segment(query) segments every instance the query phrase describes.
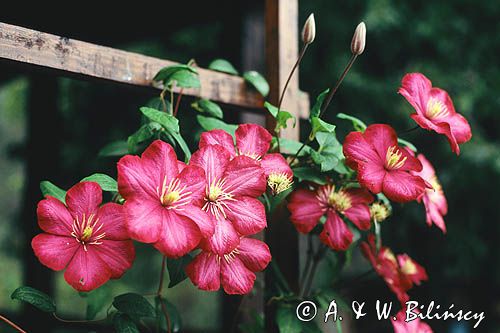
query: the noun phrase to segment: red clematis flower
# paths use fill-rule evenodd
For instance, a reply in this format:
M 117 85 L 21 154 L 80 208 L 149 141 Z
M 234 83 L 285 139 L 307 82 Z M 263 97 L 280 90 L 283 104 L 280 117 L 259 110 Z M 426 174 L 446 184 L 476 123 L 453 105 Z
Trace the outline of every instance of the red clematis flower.
M 398 313 L 396 317 L 396 321 L 391 320 L 395 333 L 433 333 L 431 328 L 428 324 L 424 322 L 418 317 L 416 319 L 406 322 L 406 316 L 404 308 Z
M 186 166 L 179 170 L 181 166 L 172 147 L 163 141 L 156 140 L 144 151 L 141 157 L 129 155 L 122 157 L 118 163 L 118 185 L 120 194 L 126 199 L 124 206 L 126 214 L 127 227 L 133 239 L 146 243 L 153 243 L 154 247 L 167 257 L 175 258 L 183 256 L 195 248 L 203 237 L 209 237 L 213 235 L 215 227 L 211 218 L 201 209 L 206 186 L 204 170 L 196 166 Z
M 264 229 L 267 225 L 264 205 L 257 198 L 266 190 L 266 181 L 263 170 L 258 162 L 247 156 L 236 156 L 232 158 L 230 153 L 223 146 L 207 144 L 201 148 L 192 155 L 190 165 L 199 166 L 205 170 L 206 182 L 202 198 L 202 210 L 208 213 L 215 226 L 215 234 L 200 245 L 204 249 L 222 255 L 229 253 L 238 245 L 240 236 L 252 235 Z
M 247 238 L 241 238 L 239 245 L 231 249 L 226 253 L 220 254 L 208 251 L 203 251 L 197 255 L 193 261 L 186 268 L 186 273 L 193 283 L 200 289 L 210 291 L 215 291 L 219 289 L 221 284 L 227 294 L 246 294 L 250 292 L 253 287 L 256 276 L 254 272 L 263 271 L 272 258 L 268 246 L 263 242 L 255 239 Z
M 426 187 L 431 187 L 423 179 L 410 173 L 412 171 L 418 172 L 422 170 L 422 166 L 419 160 L 411 155 L 407 150 L 398 146 L 396 133 L 392 127 L 384 124 L 375 124 L 369 126 L 364 133 L 358 132 L 352 132 L 347 135 L 343 145 L 343 150 L 348 165 L 358 172 L 358 180 L 361 185 L 369 189 L 372 193 L 376 194 L 382 192 L 390 199 L 397 202 L 406 202 L 417 199 L 425 190 Z
M 367 190 L 354 188 L 346 189 L 341 188 L 336 190 L 334 185 L 325 185 L 319 187 L 316 191 L 301 189 L 295 190 L 290 197 L 288 208 L 291 213 L 291 220 L 299 232 L 306 233 L 310 232 L 317 224 L 322 216 L 326 214 L 326 220 L 323 230 L 320 235 L 321 241 L 330 247 L 335 250 L 347 250 L 352 242 L 353 237 L 352 233 L 340 216 L 340 214 L 345 216 L 357 226 L 360 230 L 368 230 L 370 227 L 370 212 L 368 204 L 374 200 Z
M 102 200 L 102 191 L 99 185 L 93 182 L 81 182 L 69 189 L 66 195 L 66 205 L 50 196 L 39 202 L 37 210 L 38 224 L 44 232 L 34 237 L 32 241 L 32 249 L 42 264 L 56 271 L 66 269 L 64 276 L 66 281 L 74 288 L 79 291 L 90 291 L 99 287 L 110 279 L 120 278 L 127 269 L 131 268 L 135 255 L 134 247 L 125 227 L 123 207 L 115 203 L 107 203 L 100 207 Z
M 412 288 L 414 284 L 419 285 L 423 281 L 428 279 L 425 269 L 417 263 L 406 254 L 395 256 L 389 248 L 382 246 L 377 253 L 374 234 L 368 236 L 368 242 L 364 242 L 360 244 L 361 250 L 364 256 L 368 259 L 375 270 L 384 280 L 388 286 L 395 294 L 400 302 L 403 304 L 409 300 L 408 290 Z
M 283 156 L 278 153 L 267 154 L 271 144 L 272 136 L 266 129 L 261 126 L 254 124 L 240 124 L 235 132 L 236 142 L 236 147 L 235 147 L 232 136 L 223 130 L 217 129 L 202 133 L 199 144 L 199 149 L 207 145 L 214 144 L 223 146 L 230 154 L 232 158 L 236 156 L 247 156 L 257 161 L 261 161 L 261 165 L 264 170 L 268 184 L 273 194 L 278 194 L 290 188 L 293 182 L 293 173 L 289 165 Z
M 420 73 L 411 73 L 405 75 L 402 80 L 402 87 L 398 90 L 415 109 L 417 112 L 411 115 L 412 119 L 421 127 L 428 130 L 432 130 L 447 137 L 453 151 L 458 155 L 460 151 L 459 145 L 470 140 L 472 136 L 470 125 L 464 117 L 455 111 L 452 101 L 447 92 L 439 88 L 432 87 L 432 82 Z
M 426 220 L 429 227 L 433 223 L 441 229 L 446 234 L 446 226 L 443 218 L 447 213 L 447 201 L 440 183 L 437 177 L 434 169 L 430 162 L 426 159 L 424 155 L 420 154 L 416 157 L 421 161 L 423 167 L 420 172 L 414 172 L 415 175 L 419 176 L 432 185 L 433 189 L 428 189 L 418 198 L 418 202 L 423 201 L 426 211 Z

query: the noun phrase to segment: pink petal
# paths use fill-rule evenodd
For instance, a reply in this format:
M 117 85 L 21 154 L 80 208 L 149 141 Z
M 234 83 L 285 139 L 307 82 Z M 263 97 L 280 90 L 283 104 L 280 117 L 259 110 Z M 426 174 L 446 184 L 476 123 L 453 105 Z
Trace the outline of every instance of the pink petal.
M 65 279 L 75 290 L 87 292 L 95 289 L 102 285 L 109 280 L 111 276 L 111 272 L 106 263 L 101 260 L 94 246 L 87 246 L 87 250 L 86 252 L 82 245 L 75 254 L 73 258 L 70 262 L 64 274 Z
M 145 172 L 142 166 L 141 160 L 139 156 L 126 155 L 120 159 L 117 165 L 118 175 L 118 186 L 119 192 L 126 200 L 133 197 L 154 198 L 158 198 L 157 189 L 160 184 L 157 175 L 149 174 Z
M 288 209 L 291 213 L 291 220 L 299 232 L 304 233 L 309 233 L 316 225 L 325 212 L 320 205 L 315 192 L 303 189 L 295 189 L 290 196 L 289 202 L 287 206 Z
M 106 232 L 106 239 L 115 240 L 125 240 L 130 239 L 126 225 L 125 221 L 126 217 L 125 214 L 125 210 L 122 205 L 114 203 L 105 203 L 98 211 L 98 216 L 99 222 L 97 226 L 102 223 L 101 231 Z
M 284 174 L 289 177 L 293 177 L 293 172 L 286 160 L 281 154 L 277 153 L 271 153 L 273 154 L 268 154 L 264 156 L 264 157 L 261 161 L 261 165 L 264 170 L 266 177 L 273 173 L 278 174 Z
M 230 153 L 231 157 L 235 157 L 235 147 L 234 143 L 233 138 L 230 134 L 225 131 L 221 129 L 215 129 L 210 131 L 202 133 L 199 142 L 199 149 L 207 145 L 220 145 L 226 149 Z
M 165 177 L 167 184 L 179 174 L 178 165 L 177 155 L 171 145 L 160 140 L 156 140 L 141 154 L 141 160 L 143 169 L 146 175 L 149 175 L 156 185 L 157 186 L 163 183 Z
M 405 157 L 406 159 L 403 164 L 398 170 L 407 171 L 417 171 L 417 172 L 422 170 L 422 165 L 420 161 L 412 154 L 407 151 L 409 150 L 399 147 L 398 150 L 402 155 L 403 160 Z
M 430 227 L 433 223 L 443 231 L 443 233 L 446 233 L 446 226 L 443 217 L 446 213 L 442 213 L 439 209 L 439 207 L 433 202 L 432 201 L 426 193 L 423 198 L 423 202 L 425 207 L 426 213 L 426 222 Z
M 164 218 L 161 231 L 160 232 L 160 237 L 154 245 L 154 247 L 167 257 L 172 258 L 178 258 L 185 255 L 196 247 L 200 241 L 202 236 L 197 224 L 190 219 L 184 216 L 178 214 L 173 210 L 171 211 L 164 211 Z
M 365 189 L 363 188 L 350 188 L 344 191 L 348 194 L 351 201 L 351 204 L 367 204 L 372 203 L 374 199 L 372 195 Z
M 183 193 L 189 193 L 189 198 L 190 204 L 195 205 L 201 205 L 205 196 L 206 187 L 206 183 L 205 172 L 201 167 L 190 165 L 183 169 L 183 170 L 178 176 L 181 188 L 184 188 Z
M 48 196 L 46 199 L 42 200 L 38 203 L 37 209 L 38 223 L 41 229 L 45 232 L 57 235 L 68 236 L 71 234 L 72 230 L 73 218 L 65 205 L 54 197 Z
M 361 132 L 352 132 L 347 135 L 343 144 L 343 151 L 346 158 L 349 163 L 349 165 L 355 168 L 357 163 L 361 163 L 364 162 L 377 165 L 383 165 L 385 158 L 381 159 L 372 145 L 367 142 L 365 138 Z
M 271 254 L 269 248 L 266 243 L 256 239 L 250 238 L 241 238 L 239 248 L 238 246 L 239 257 L 246 267 L 251 271 L 256 272 L 264 270 L 267 266 L 271 260 Z
M 234 257 L 236 258 L 226 260 L 225 258 L 221 260 L 221 282 L 225 292 L 228 294 L 237 294 L 241 295 L 249 293 L 253 287 L 256 276 L 253 272 L 246 268 L 242 261 L 238 257 Z
M 243 236 L 255 234 L 264 229 L 267 225 L 265 209 L 264 205 L 258 200 L 254 198 L 244 196 L 233 198 L 236 200 L 227 200 L 228 211 L 227 214 L 228 218 L 232 223 L 235 228 Z
M 361 185 L 365 187 L 373 193 L 376 194 L 381 192 L 383 187 L 383 183 L 385 176 L 387 172 L 382 165 L 368 162 L 366 163 L 362 163 L 358 164 L 358 174 L 357 178 Z
M 87 217 L 92 214 L 96 214 L 99 206 L 102 201 L 102 191 L 100 186 L 95 182 L 89 182 L 85 181 L 76 184 L 71 188 L 68 191 L 66 195 L 66 204 L 73 217 L 81 219 L 84 215 Z
M 225 189 L 234 196 L 246 196 L 257 197 L 264 193 L 266 189 L 267 183 L 264 171 L 260 166 L 258 162 L 246 156 L 237 156 L 229 163 L 223 176 L 225 180 Z
M 161 205 L 159 201 L 144 199 L 130 199 L 125 202 L 124 206 L 126 215 L 126 224 L 131 238 L 138 241 L 146 243 L 151 243 L 156 242 L 159 238 L 163 220 L 163 211 L 167 209 Z
M 207 183 L 210 184 L 220 179 L 228 164 L 231 158 L 230 153 L 226 149 L 219 145 L 208 145 L 201 148 L 192 155 L 190 162 L 191 165 L 195 165 L 200 167 L 204 169 L 207 179 Z
M 89 245 L 86 247 L 94 247 L 97 253 L 102 260 L 108 267 L 111 273 L 111 278 L 115 279 L 121 277 L 126 270 L 130 269 L 135 258 L 135 249 L 132 241 L 117 241 L 104 239 L 100 245 Z
M 454 152 L 458 155 L 460 153 L 460 149 L 456 140 L 451 131 L 450 126 L 447 122 L 433 122 L 424 117 L 414 114 L 410 116 L 417 124 L 423 128 L 428 130 L 432 130 L 440 134 L 444 134 L 447 138 L 451 147 L 453 152 Z
M 432 87 L 431 82 L 423 74 L 419 73 L 409 73 L 404 76 L 402 80 L 402 86 L 398 92 L 405 97 L 410 104 L 414 107 L 418 114 L 424 116 L 426 112 L 427 102 L 429 98 L 429 94 Z
M 186 163 L 185 163 L 182 161 L 178 160 L 177 162 L 177 166 L 180 174 L 180 171 L 181 173 L 183 169 L 187 166 Z
M 254 124 L 240 124 L 235 133 L 236 140 L 236 144 L 238 151 L 239 155 L 244 155 L 249 156 L 255 158 L 262 157 L 266 154 L 269 149 L 272 138 L 271 134 L 267 130 L 261 126 Z
M 220 287 L 220 266 L 215 255 L 209 252 L 202 252 L 196 256 L 192 262 L 187 265 L 186 269 L 186 273 L 194 285 L 196 285 L 199 289 L 209 291 L 217 291 Z
M 223 255 L 231 252 L 239 245 L 240 241 L 240 237 L 236 231 L 233 226 L 229 221 L 224 219 L 219 219 L 217 222 L 213 236 L 205 240 L 200 243 L 200 247 L 206 251 L 209 251 L 222 256 Z
M 333 249 L 339 251 L 343 251 L 347 250 L 352 242 L 353 237 L 352 233 L 345 223 L 336 212 L 331 209 L 327 210 L 327 219 L 324 226 L 323 230 L 320 235 L 320 240 L 327 245 Z
M 383 193 L 391 200 L 397 202 L 406 202 L 410 201 L 415 200 L 425 191 L 426 187 L 426 183 L 421 177 L 412 175 L 406 172 L 397 170 L 390 171 L 392 172 L 387 172 L 384 180 L 383 187 Z
M 397 136 L 395 130 L 391 126 L 384 124 L 375 124 L 368 126 L 364 133 L 364 137 L 369 144 L 376 150 L 381 160 L 385 162 L 386 158 L 387 150 L 391 147 L 397 146 Z
M 65 237 L 52 235 L 43 233 L 38 235 L 33 238 L 31 244 L 35 254 L 41 263 L 51 269 L 58 271 L 64 269 L 72 258 L 77 250 L 81 245 L 72 237 Z
M 456 113 L 454 116 L 449 118 L 448 121 L 452 133 L 456 140 L 458 144 L 464 143 L 470 140 L 472 136 L 471 128 L 467 120 L 460 114 Z
M 371 220 L 370 211 L 368 206 L 364 204 L 358 204 L 351 207 L 344 212 L 344 215 L 352 222 L 361 230 L 366 230 L 370 229 L 370 224 Z
M 177 214 L 184 216 L 192 220 L 197 225 L 201 232 L 203 237 L 206 238 L 210 237 L 214 234 L 215 228 L 215 222 L 213 218 L 200 208 L 196 206 L 191 205 L 187 205 L 176 211 Z

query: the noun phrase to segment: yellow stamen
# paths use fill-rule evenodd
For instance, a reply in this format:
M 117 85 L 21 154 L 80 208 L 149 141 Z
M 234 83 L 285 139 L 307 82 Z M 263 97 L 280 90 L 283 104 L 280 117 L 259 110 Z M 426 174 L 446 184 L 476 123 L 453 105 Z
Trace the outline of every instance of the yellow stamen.
M 395 257 L 392 251 L 388 249 L 385 249 L 385 251 L 383 251 L 382 256 L 383 258 L 388 260 L 396 264 L 397 262 Z
M 86 241 L 88 241 L 92 236 L 93 228 L 89 226 L 86 226 L 84 230 L 80 239 L 85 242 Z
M 428 118 L 433 119 L 446 116 L 450 113 L 449 112 L 446 106 L 443 102 L 438 100 L 434 98 L 430 98 L 427 104 L 426 115 Z
M 267 183 L 272 192 L 273 195 L 276 195 L 287 190 L 292 186 L 293 182 L 293 178 L 288 176 L 286 173 L 271 173 L 268 178 Z
M 340 190 L 337 192 L 332 191 L 329 196 L 328 198 L 328 202 L 331 206 L 335 207 L 336 211 L 343 212 L 348 209 L 352 206 L 352 203 L 350 198 L 348 194 L 342 190 Z
M 174 191 L 164 195 L 162 199 L 162 203 L 164 206 L 168 206 L 176 202 L 180 197 L 180 196 L 179 192 L 175 191 Z
M 384 221 L 390 214 L 390 212 L 387 206 L 382 203 L 378 202 L 371 204 L 370 210 L 370 214 L 373 220 L 380 222 Z
M 402 153 L 397 146 L 392 146 L 387 149 L 386 158 L 386 167 L 389 169 L 397 169 L 401 168 L 404 164 L 407 158 L 406 156 L 402 158 Z
M 411 259 L 407 259 L 404 264 L 401 268 L 401 271 L 406 275 L 412 275 L 417 273 L 417 268 L 416 266 Z

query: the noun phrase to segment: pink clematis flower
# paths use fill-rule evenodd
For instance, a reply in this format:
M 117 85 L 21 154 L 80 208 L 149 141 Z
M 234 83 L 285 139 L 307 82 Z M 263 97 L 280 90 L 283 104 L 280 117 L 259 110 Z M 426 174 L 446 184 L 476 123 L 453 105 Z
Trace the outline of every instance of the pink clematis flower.
M 221 129 L 217 129 L 202 133 L 199 144 L 199 149 L 207 145 L 214 144 L 223 146 L 230 154 L 231 158 L 238 156 L 247 156 L 257 161 L 261 161 L 261 165 L 264 170 L 268 184 L 273 194 L 278 194 L 290 188 L 293 182 L 293 173 L 289 165 L 283 156 L 278 153 L 267 154 L 270 147 L 272 136 L 266 129 L 261 126 L 254 124 L 240 124 L 235 132 L 236 142 L 236 147 L 230 134 Z
M 419 318 L 406 322 L 406 317 L 405 308 L 398 313 L 396 317 L 397 321 L 391 320 L 395 333 L 433 333 L 433 332 L 430 326 Z
M 406 254 L 398 255 L 397 258 L 389 248 L 382 246 L 377 253 L 374 234 L 368 235 L 368 242 L 361 243 L 360 247 L 363 254 L 370 262 L 374 269 L 384 280 L 390 289 L 397 297 L 399 301 L 403 304 L 409 300 L 409 296 L 407 292 L 412 288 L 414 284 L 418 285 L 423 281 L 428 279 L 425 269 L 417 263 Z
M 69 189 L 66 195 L 66 205 L 50 196 L 39 202 L 37 210 L 38 224 L 44 232 L 34 237 L 32 241 L 32 249 L 42 264 L 56 271 L 66 269 L 64 276 L 66 281 L 76 290 L 86 292 L 97 288 L 109 280 L 120 278 L 127 269 L 131 268 L 135 255 L 135 250 L 124 224 L 125 219 L 122 206 L 115 203 L 108 203 L 99 207 L 102 201 L 102 192 L 100 186 L 94 182 L 81 182 Z
M 423 201 L 425 207 L 427 223 L 430 227 L 433 223 L 437 226 L 446 234 L 446 226 L 443 218 L 447 213 L 447 201 L 440 183 L 437 177 L 434 169 L 430 162 L 426 159 L 424 155 L 420 154 L 417 157 L 422 164 L 423 168 L 420 172 L 414 172 L 415 175 L 419 176 L 432 185 L 433 189 L 427 189 L 418 199 L 419 202 Z
M 186 273 L 193 283 L 201 290 L 214 291 L 219 290 L 221 283 L 224 290 L 227 294 L 246 294 L 250 292 L 253 287 L 256 277 L 255 272 L 261 271 L 265 269 L 271 259 L 271 255 L 268 247 L 264 242 L 250 238 L 241 238 L 238 245 L 232 249 L 228 249 L 228 253 L 220 254 L 208 251 L 203 251 L 197 255 L 193 261 L 186 268 Z
M 323 230 L 320 235 L 321 241 L 330 247 L 335 250 L 347 250 L 352 242 L 353 234 L 342 219 L 340 215 L 344 215 L 357 226 L 360 230 L 368 230 L 370 227 L 370 210 L 368 204 L 373 201 L 373 197 L 364 189 L 354 189 L 356 188 L 345 189 L 341 188 L 336 190 L 334 185 L 325 185 L 319 187 L 316 191 L 301 189 L 295 190 L 291 195 L 289 201 L 288 208 L 291 213 L 291 220 L 299 232 L 308 233 L 317 225 L 321 217 L 326 214 L 326 220 Z
M 146 243 L 153 243 L 154 247 L 167 257 L 176 258 L 183 256 L 195 248 L 203 237 L 209 237 L 213 235 L 215 226 L 211 218 L 201 209 L 206 186 L 204 170 L 196 166 L 185 166 L 177 161 L 176 154 L 170 145 L 157 139 L 144 151 L 141 157 L 129 155 L 122 157 L 118 163 L 118 185 L 120 194 L 126 199 L 124 206 L 126 214 L 127 227 L 133 239 Z
M 439 88 L 432 87 L 432 82 L 420 73 L 411 73 L 405 75 L 402 80 L 402 87 L 398 90 L 415 109 L 417 112 L 411 115 L 412 119 L 421 127 L 427 130 L 432 130 L 447 137 L 453 151 L 458 155 L 460 151 L 459 145 L 470 140 L 472 136 L 470 125 L 464 117 L 455 111 L 452 101 L 447 92 Z
M 411 174 L 411 172 L 419 172 L 423 169 L 419 160 L 411 155 L 407 150 L 398 146 L 396 133 L 392 127 L 384 124 L 375 124 L 369 126 L 364 133 L 358 132 L 352 132 L 347 135 L 343 145 L 343 149 L 347 164 L 352 168 L 358 172 L 358 180 L 361 185 L 369 189 L 372 193 L 376 194 L 382 192 L 390 199 L 396 202 L 406 202 L 417 199 L 425 191 L 426 187 L 431 188 L 430 184 L 426 183 L 421 177 Z

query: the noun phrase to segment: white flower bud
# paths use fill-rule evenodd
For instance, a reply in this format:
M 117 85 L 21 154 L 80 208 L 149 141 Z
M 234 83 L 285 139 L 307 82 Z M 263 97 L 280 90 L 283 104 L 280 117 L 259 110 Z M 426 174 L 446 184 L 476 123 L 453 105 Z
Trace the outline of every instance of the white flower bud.
M 310 44 L 314 41 L 316 33 L 316 28 L 315 23 L 314 14 L 310 14 L 303 27 L 302 34 L 302 41 L 306 44 Z
M 362 23 L 359 23 L 355 30 L 352 40 L 351 45 L 351 52 L 355 55 L 361 55 L 363 52 L 365 48 L 366 42 L 366 26 L 364 22 L 360 22 Z

